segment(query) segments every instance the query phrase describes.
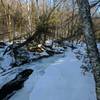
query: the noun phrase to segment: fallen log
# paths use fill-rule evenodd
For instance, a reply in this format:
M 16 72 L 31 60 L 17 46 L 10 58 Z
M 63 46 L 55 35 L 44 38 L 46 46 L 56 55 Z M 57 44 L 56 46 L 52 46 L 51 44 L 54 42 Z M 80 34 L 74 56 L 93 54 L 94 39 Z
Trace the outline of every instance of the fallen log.
M 0 100 L 8 100 L 15 92 L 23 87 L 24 83 L 32 73 L 34 71 L 31 69 L 27 69 L 21 72 L 12 80 L 4 85 L 0 90 Z
M 27 40 L 22 43 L 17 43 L 16 45 L 12 44 L 6 48 L 6 49 L 3 54 L 4 55 L 11 50 L 16 51 L 18 51 L 16 50 L 28 44 L 32 41 L 36 39 L 37 35 L 37 33 L 35 33 L 30 37 L 26 39 Z

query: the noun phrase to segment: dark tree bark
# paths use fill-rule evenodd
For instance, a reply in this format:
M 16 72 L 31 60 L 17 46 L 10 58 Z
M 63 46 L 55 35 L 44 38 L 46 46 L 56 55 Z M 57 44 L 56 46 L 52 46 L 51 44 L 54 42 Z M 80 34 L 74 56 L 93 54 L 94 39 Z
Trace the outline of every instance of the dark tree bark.
M 93 67 L 96 67 L 96 61 L 98 64 L 99 60 L 99 53 L 97 48 L 95 36 L 93 28 L 91 16 L 90 11 L 90 6 L 88 0 L 77 0 L 77 2 L 79 9 L 80 18 L 82 22 L 82 26 L 83 30 L 82 28 L 85 37 L 88 51 L 91 62 L 93 65 Z
M 84 34 L 87 46 L 88 53 L 92 66 L 94 70 L 94 75 L 96 79 L 98 85 L 98 82 L 100 84 L 100 79 L 97 78 L 100 76 L 100 64 L 99 53 L 97 48 L 95 34 L 94 33 L 92 21 L 91 16 L 90 10 L 91 6 L 89 4 L 88 0 L 77 0 L 77 2 L 79 9 L 79 13 L 82 25 L 82 29 Z M 100 100 L 100 99 L 99 95 L 98 98 L 97 96 L 98 100 Z M 98 94 L 98 89 L 97 92 Z M 99 86 L 100 89 L 100 85 Z

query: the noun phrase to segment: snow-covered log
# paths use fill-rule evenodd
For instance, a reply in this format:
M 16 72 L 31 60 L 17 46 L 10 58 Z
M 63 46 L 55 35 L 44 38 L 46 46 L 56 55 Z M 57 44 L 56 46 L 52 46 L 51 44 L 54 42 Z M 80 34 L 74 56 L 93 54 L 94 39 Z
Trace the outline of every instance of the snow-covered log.
M 0 90 L 0 100 L 8 100 L 8 98 L 10 98 L 13 93 L 18 90 L 22 88 L 24 83 L 32 73 L 34 71 L 31 69 L 27 69 L 23 71 L 18 74 L 15 78 L 15 79 L 12 80 L 3 86 Z

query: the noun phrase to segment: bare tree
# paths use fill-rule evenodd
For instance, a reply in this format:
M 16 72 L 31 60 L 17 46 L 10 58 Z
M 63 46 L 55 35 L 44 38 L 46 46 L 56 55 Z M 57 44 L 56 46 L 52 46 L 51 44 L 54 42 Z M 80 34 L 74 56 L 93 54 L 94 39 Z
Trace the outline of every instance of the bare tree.
M 97 88 L 98 86 L 100 89 L 100 80 L 99 82 L 100 78 L 98 77 L 100 74 L 100 64 L 99 59 L 100 61 L 99 56 L 99 54 L 96 43 L 95 34 L 94 33 L 92 21 L 90 12 L 90 8 L 89 1 L 87 0 L 77 0 L 77 2 L 79 9 L 80 18 L 82 22 L 82 27 L 86 42 L 87 46 L 88 54 L 93 68 L 95 72 L 94 72 L 97 84 Z M 97 96 L 98 100 L 100 100 L 100 96 Z M 97 94 L 100 95 L 100 93 L 98 93 L 98 88 L 97 90 Z

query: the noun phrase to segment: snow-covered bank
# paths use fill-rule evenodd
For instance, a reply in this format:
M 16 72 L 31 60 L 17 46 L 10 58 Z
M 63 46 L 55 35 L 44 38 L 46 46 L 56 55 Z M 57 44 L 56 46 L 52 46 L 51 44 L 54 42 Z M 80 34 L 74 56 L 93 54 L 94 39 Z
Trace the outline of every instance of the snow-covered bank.
M 32 68 L 36 70 L 35 71 L 26 82 L 23 89 L 19 90 L 15 95 L 10 98 L 10 100 L 46 100 L 96 100 L 95 85 L 94 79 L 92 74 L 90 73 L 86 73 L 86 75 L 84 76 L 81 71 L 80 67 L 82 63 L 80 62 L 82 61 L 77 60 L 74 54 L 70 49 L 68 52 L 67 50 L 65 57 L 60 57 L 58 60 L 58 57 L 50 58 L 41 60 L 41 61 L 36 64 L 34 64 L 28 65 Z

